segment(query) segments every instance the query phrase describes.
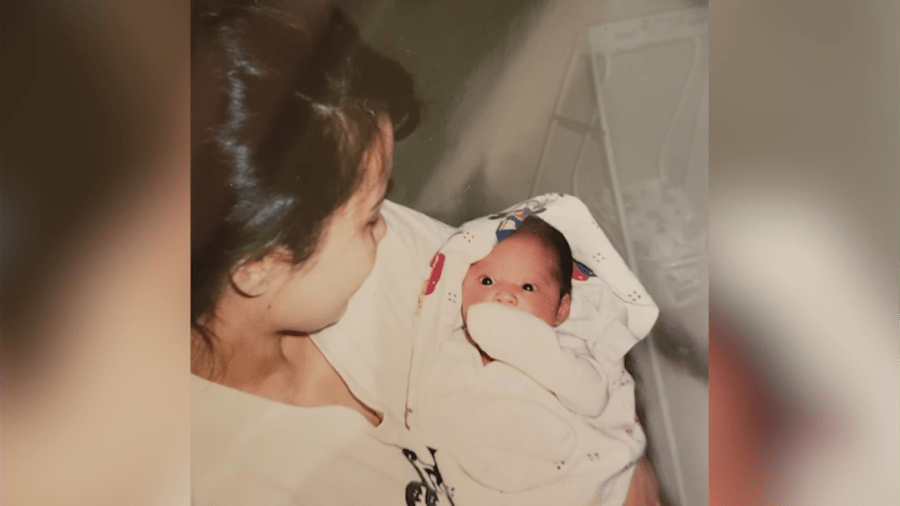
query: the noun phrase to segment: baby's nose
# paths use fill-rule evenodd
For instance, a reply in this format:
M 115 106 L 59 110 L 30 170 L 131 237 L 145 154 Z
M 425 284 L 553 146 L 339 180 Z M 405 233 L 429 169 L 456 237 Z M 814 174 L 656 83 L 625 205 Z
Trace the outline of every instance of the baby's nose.
M 517 299 L 511 291 L 503 289 L 498 289 L 494 296 L 494 302 L 510 306 L 517 306 Z

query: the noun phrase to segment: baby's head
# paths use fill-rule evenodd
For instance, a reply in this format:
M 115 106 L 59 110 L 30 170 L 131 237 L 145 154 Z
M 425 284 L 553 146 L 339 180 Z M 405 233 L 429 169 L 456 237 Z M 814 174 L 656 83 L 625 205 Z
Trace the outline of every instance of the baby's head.
M 534 315 L 552 326 L 558 325 L 568 318 L 571 304 L 571 282 L 573 270 L 573 259 L 568 242 L 560 232 L 536 216 L 528 216 L 516 231 L 496 245 L 486 257 L 470 266 L 463 281 L 462 300 L 462 310 L 464 321 L 469 306 L 480 303 L 493 302 L 511 306 Z

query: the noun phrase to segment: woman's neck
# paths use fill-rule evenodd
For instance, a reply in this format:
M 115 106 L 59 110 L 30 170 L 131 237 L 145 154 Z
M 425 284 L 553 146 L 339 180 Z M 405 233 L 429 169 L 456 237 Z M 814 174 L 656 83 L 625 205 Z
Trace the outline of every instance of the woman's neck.
M 226 294 L 220 299 L 215 316 L 209 326 L 215 337 L 212 356 L 200 366 L 194 368 L 194 373 L 209 380 L 274 401 L 305 407 L 343 405 L 361 413 L 370 423 L 378 424 L 380 417 L 355 397 L 345 382 L 308 335 L 283 334 L 266 327 L 264 318 L 255 317 L 245 297 L 237 305 L 239 294 Z
M 219 300 L 214 313 L 206 319 L 205 325 L 211 335 L 212 345 L 211 353 L 196 354 L 197 360 L 192 360 L 194 373 L 204 378 L 242 390 L 249 391 L 277 376 L 283 375 L 285 370 L 290 368 L 281 351 L 281 336 L 265 326 L 261 304 L 257 301 L 243 297 L 228 288 Z M 197 341 L 197 330 L 191 340 Z

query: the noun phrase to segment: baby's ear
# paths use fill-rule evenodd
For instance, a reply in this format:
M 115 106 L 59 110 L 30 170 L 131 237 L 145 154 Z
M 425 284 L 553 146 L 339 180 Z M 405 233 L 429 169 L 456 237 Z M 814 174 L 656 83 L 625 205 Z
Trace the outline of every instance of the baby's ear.
M 572 299 L 570 294 L 565 294 L 560 300 L 560 302 L 556 317 L 555 325 L 559 325 L 565 321 L 569 317 L 571 308 L 571 303 Z

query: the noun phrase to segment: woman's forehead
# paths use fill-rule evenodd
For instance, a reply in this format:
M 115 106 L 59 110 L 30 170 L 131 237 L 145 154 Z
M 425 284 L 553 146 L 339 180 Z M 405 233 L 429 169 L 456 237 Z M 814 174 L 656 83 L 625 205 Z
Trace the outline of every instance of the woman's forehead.
M 359 186 L 351 199 L 356 201 L 358 206 L 367 207 L 377 207 L 388 192 L 393 183 L 392 174 L 392 160 L 386 159 L 384 150 L 376 149 L 374 144 L 366 153 Z
M 367 173 L 365 177 L 371 177 L 377 182 L 381 183 L 390 180 L 394 167 L 394 151 L 393 126 L 389 117 L 385 113 L 378 116 L 378 131 L 372 140 L 371 144 L 366 150 L 366 162 L 367 166 L 363 168 Z

